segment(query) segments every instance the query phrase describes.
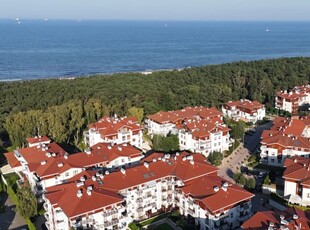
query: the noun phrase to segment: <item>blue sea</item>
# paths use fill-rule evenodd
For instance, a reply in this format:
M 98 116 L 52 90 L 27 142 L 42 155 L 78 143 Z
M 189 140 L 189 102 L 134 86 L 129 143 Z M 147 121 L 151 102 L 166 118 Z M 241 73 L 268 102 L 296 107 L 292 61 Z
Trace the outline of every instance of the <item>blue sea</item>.
M 310 22 L 218 22 L 176 21 L 113 21 L 35 20 L 2 20 L 0 22 L 0 81 L 23 80 L 45 78 L 66 77 L 104 73 L 144 71 L 179 68 L 231 62 L 244 60 L 245 61 L 271 58 L 301 56 L 310 56 Z

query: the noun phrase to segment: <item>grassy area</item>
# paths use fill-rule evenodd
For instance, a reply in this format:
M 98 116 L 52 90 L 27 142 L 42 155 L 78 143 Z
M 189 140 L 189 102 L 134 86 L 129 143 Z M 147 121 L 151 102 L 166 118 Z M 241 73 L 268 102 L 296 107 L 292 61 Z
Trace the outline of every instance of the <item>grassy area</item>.
M 175 228 L 172 228 L 169 224 L 165 223 L 162 224 L 157 226 L 156 229 L 157 230 L 172 230 Z
M 258 157 L 257 157 L 253 155 L 251 155 L 248 160 L 249 163 L 246 165 L 249 167 L 254 168 L 259 164 L 259 160 Z
M 140 224 L 142 227 L 158 221 L 164 219 L 168 217 L 171 213 L 165 213 L 160 215 L 159 215 L 153 218 L 151 218 L 145 221 L 141 222 L 140 223 Z
M 19 180 L 20 179 L 18 175 L 15 173 L 12 173 L 4 175 L 4 177 L 6 180 L 10 188 L 11 187 L 15 193 L 17 190 L 17 180 Z

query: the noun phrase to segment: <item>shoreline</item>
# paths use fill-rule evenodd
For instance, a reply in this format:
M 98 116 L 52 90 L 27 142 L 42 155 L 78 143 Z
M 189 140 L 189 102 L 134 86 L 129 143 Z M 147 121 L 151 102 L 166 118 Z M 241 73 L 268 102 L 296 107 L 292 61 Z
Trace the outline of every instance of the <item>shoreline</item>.
M 46 77 L 35 78 L 23 79 L 19 78 L 7 79 L 0 79 L 0 84 L 3 83 L 25 82 L 31 81 L 42 80 L 74 80 L 78 78 L 86 78 L 102 76 L 110 76 L 120 74 L 133 74 L 131 73 L 145 75 L 145 76 L 158 72 L 163 72 L 182 71 L 187 69 L 196 68 L 200 68 L 212 66 L 224 65 L 228 65 L 238 63 L 249 63 L 263 61 L 282 59 L 306 58 L 310 58 L 310 56 L 280 56 L 282 57 L 267 58 L 251 60 L 242 60 L 229 62 L 217 63 L 208 64 L 197 66 L 190 66 L 174 68 L 170 68 L 152 69 L 140 71 L 108 72 L 87 74 L 62 76 Z

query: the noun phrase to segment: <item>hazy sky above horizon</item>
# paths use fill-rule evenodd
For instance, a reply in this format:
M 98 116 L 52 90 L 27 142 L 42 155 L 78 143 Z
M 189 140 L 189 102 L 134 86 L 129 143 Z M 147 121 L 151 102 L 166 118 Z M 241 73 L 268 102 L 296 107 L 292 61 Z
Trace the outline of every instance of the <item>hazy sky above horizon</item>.
M 120 0 L 0 0 L 0 18 L 16 18 L 39 19 L 43 18 L 56 19 L 102 19 L 111 20 L 115 19 L 128 20 L 310 20 L 310 0 L 214 0 Z

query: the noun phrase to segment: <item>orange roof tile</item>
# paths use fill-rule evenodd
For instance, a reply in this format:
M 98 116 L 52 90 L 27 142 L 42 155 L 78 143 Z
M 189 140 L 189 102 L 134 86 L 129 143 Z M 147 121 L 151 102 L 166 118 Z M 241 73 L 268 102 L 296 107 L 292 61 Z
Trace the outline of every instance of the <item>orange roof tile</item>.
M 240 202 L 251 199 L 254 195 L 241 188 L 240 187 L 229 182 L 218 176 L 204 176 L 187 182 L 186 181 L 185 185 L 179 188 L 181 190 L 186 194 L 190 195 L 197 200 L 201 201 L 210 212 L 215 213 L 222 209 L 230 207 L 235 205 Z M 221 188 L 225 181 L 228 184 L 227 191 Z M 214 187 L 218 187 L 219 191 L 215 192 Z
M 152 115 L 148 115 L 147 118 L 161 124 L 164 123 L 175 123 L 180 120 L 183 121 L 187 119 L 191 119 L 199 117 L 203 119 L 209 119 L 222 116 L 222 113 L 215 108 L 208 108 L 200 106 L 201 107 L 187 107 L 181 110 L 179 110 L 164 112 L 162 111 Z
M 79 187 L 74 183 L 64 184 L 47 188 L 46 198 L 50 201 L 52 205 L 56 205 L 60 207 L 66 215 L 70 218 L 78 216 L 97 210 L 103 210 L 103 208 L 109 206 L 113 204 L 117 204 L 123 202 L 123 198 L 116 193 L 103 189 L 99 188 L 94 184 L 89 181 L 80 187 Z M 87 194 L 87 187 L 92 186 L 92 190 L 90 195 Z M 82 194 L 80 197 L 76 196 L 79 189 Z
M 126 127 L 131 130 L 134 131 L 138 131 L 142 130 L 142 128 L 138 123 L 136 118 L 134 117 L 117 118 L 109 117 L 105 117 L 101 118 L 98 122 L 89 125 L 89 128 L 94 129 L 99 131 L 102 137 L 113 135 L 117 134 L 120 129 L 124 127 Z
M 252 101 L 244 99 L 240 99 L 242 100 L 235 101 L 231 101 L 224 104 L 224 106 L 230 107 L 236 107 L 240 109 L 255 110 L 259 109 L 264 107 L 265 106 L 257 101 Z
M 17 158 L 15 157 L 14 152 L 7 152 L 9 153 L 4 153 L 5 156 L 10 166 L 13 168 L 21 166 L 21 164 Z
M 90 154 L 85 153 L 85 152 L 73 154 L 69 156 L 68 161 L 69 164 L 80 167 L 88 167 L 93 166 L 99 164 L 107 164 L 111 161 L 115 160 L 119 157 L 128 157 L 132 158 L 139 157 L 143 157 L 143 154 L 141 150 L 135 147 L 128 144 L 111 145 L 107 143 L 99 143 L 93 146 L 92 146 L 90 150 Z
M 44 142 L 51 141 L 47 136 L 40 136 L 38 137 L 32 137 L 26 138 L 27 142 L 30 144 L 32 144 Z
M 242 224 L 241 228 L 247 230 L 263 230 L 268 229 L 270 222 L 272 222 L 274 226 L 273 229 L 278 229 L 276 230 L 284 229 L 280 227 L 283 226 L 286 228 L 290 230 L 294 230 L 297 228 L 301 230 L 303 230 L 310 229 L 310 224 L 309 213 L 305 212 L 302 211 L 295 208 L 290 208 L 282 212 L 280 211 L 275 212 L 273 211 L 265 211 L 259 212 L 254 215 L 248 220 L 244 223 Z M 282 224 L 281 221 L 281 215 L 284 219 L 286 223 L 287 224 Z M 295 214 L 296 215 L 297 219 L 292 218 Z

